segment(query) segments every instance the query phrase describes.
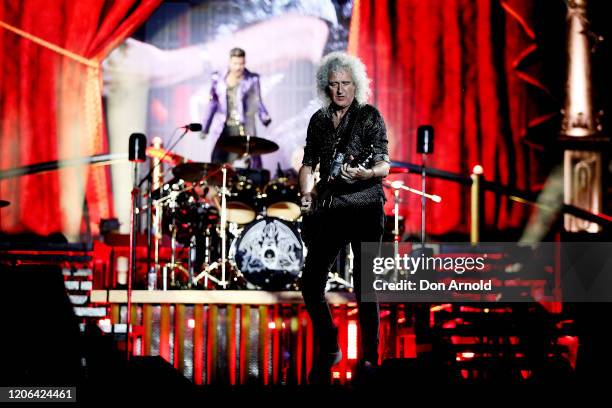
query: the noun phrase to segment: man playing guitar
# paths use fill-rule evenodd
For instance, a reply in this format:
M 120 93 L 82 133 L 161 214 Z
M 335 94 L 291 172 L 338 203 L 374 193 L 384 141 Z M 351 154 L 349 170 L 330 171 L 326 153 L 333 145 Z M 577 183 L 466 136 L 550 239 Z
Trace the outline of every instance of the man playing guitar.
M 344 53 L 337 52 L 326 55 L 316 73 L 318 91 L 325 105 L 310 118 L 303 161 L 299 173 L 300 186 L 306 231 L 304 239 L 308 247 L 308 253 L 302 277 L 302 294 L 312 322 L 318 351 L 309 376 L 309 383 L 329 384 L 331 367 L 341 359 L 336 330 L 329 307 L 325 300 L 325 289 L 329 271 L 340 250 L 350 242 L 355 255 L 353 280 L 359 306 L 359 317 L 361 328 L 361 355 L 356 375 L 372 371 L 378 363 L 379 308 L 377 302 L 361 302 L 361 258 L 360 251 L 362 242 L 379 242 L 383 234 L 385 198 L 381 180 L 389 174 L 386 128 L 382 117 L 376 108 L 366 103 L 369 91 L 365 67 L 359 59 Z M 321 178 L 315 187 L 314 172 L 318 164 Z

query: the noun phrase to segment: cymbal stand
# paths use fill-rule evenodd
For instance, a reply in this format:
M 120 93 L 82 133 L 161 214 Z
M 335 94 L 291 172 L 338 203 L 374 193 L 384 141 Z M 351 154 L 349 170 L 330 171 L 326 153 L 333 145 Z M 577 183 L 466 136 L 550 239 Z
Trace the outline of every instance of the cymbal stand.
M 162 231 L 163 215 L 163 205 L 158 204 L 154 204 L 154 208 L 155 208 L 153 221 L 154 231 L 154 269 L 155 277 L 154 284 L 152 289 L 156 289 L 157 283 L 157 277 L 159 274 L 161 268 L 160 263 L 160 248 L 162 241 L 163 235 Z
M 169 194 L 168 198 L 164 198 L 163 201 L 168 201 L 168 205 L 171 210 L 173 217 L 172 224 L 170 225 L 171 233 L 171 257 L 170 264 L 166 264 L 162 269 L 162 290 L 168 290 L 168 267 L 172 268 L 171 273 L 171 286 L 174 286 L 175 275 L 174 271 L 175 261 L 176 237 L 176 230 L 175 219 L 174 214 L 176 210 L 176 199 L 179 194 L 173 191 Z M 163 200 L 158 200 L 159 202 Z
M 222 197 L 221 225 L 221 238 L 222 242 L 221 255 L 221 285 L 224 289 L 227 287 L 226 276 L 226 238 L 227 208 L 226 197 L 228 193 L 227 184 L 227 170 L 225 166 L 222 169 L 223 178 Z
M 178 229 L 176 225 L 176 219 L 175 215 L 178 205 L 176 201 L 179 192 L 173 190 L 170 194 L 168 199 L 164 199 L 163 201 L 168 201 L 168 205 L 173 215 L 172 225 L 170 225 L 171 235 L 171 257 L 170 262 L 165 265 L 162 269 L 162 290 L 168 290 L 168 269 L 170 269 L 170 287 L 176 287 L 176 268 L 188 274 L 190 272 L 177 263 L 177 239 L 176 237 Z
M 398 184 L 397 188 L 394 188 L 394 228 L 393 232 L 394 236 L 394 259 L 396 259 L 399 254 L 400 229 L 399 226 L 399 206 L 400 200 L 399 193 L 400 189 Z M 399 275 L 398 277 L 399 272 L 398 270 L 397 263 L 394 263 L 394 281 L 398 283 Z
M 354 257 L 351 244 L 350 243 L 345 247 L 346 253 L 344 268 L 344 274 L 341 278 L 339 272 L 328 272 L 328 284 L 335 283 L 341 286 L 350 291 L 354 288 L 353 281 L 353 261 Z
M 251 135 L 247 134 L 243 136 L 247 137 L 246 138 L 246 146 L 245 151 L 240 158 L 244 159 L 247 168 L 250 169 L 251 167 L 251 158 L 252 160 L 250 153 L 250 141 Z
M 227 288 L 228 282 L 226 279 L 227 250 L 226 245 L 227 239 L 226 235 L 227 213 L 226 209 L 227 209 L 226 197 L 228 193 L 227 182 L 227 169 L 225 165 L 221 168 L 222 174 L 221 208 L 220 232 L 221 238 L 221 258 L 218 262 L 214 262 L 206 267 L 202 272 L 192 279 L 192 282 L 195 286 L 200 279 L 205 278 L 205 287 L 207 287 L 209 279 L 224 289 Z M 221 263 L 220 267 L 221 271 L 221 280 L 219 280 L 209 273 L 211 270 L 219 268 L 219 263 Z
M 408 187 L 401 181 L 392 181 L 394 182 L 384 181 L 384 185 L 389 188 L 393 189 L 394 195 L 394 257 L 399 254 L 400 231 L 399 226 L 399 205 L 401 201 L 399 194 L 400 190 L 404 190 L 417 195 L 421 196 L 422 200 L 429 199 L 437 203 L 441 202 L 441 196 L 430 194 Z M 394 266 L 394 274 L 396 280 L 398 277 L 398 272 L 397 265 Z
M 208 271 L 212 269 L 216 269 L 218 267 L 218 263 L 216 262 L 211 263 L 212 257 L 212 252 L 211 247 L 213 243 L 210 232 L 207 228 L 204 241 L 204 246 L 205 250 L 204 255 L 203 270 Z M 215 277 L 207 273 L 204 276 L 204 288 L 208 288 L 209 279 L 215 284 L 219 285 L 219 280 Z M 194 276 L 192 274 L 192 282 L 198 283 Z
M 441 196 L 429 194 L 409 187 L 405 185 L 402 181 L 394 181 L 392 182 L 384 181 L 384 185 L 389 188 L 395 189 L 399 189 L 407 191 L 417 195 L 419 195 L 431 200 L 439 204 L 442 200 Z
M 171 228 L 172 228 L 171 249 L 171 263 L 170 261 L 171 266 L 170 283 L 171 287 L 174 287 L 176 282 L 175 270 L 176 264 L 176 253 L 177 241 L 176 239 L 177 229 L 176 225 L 173 224 Z

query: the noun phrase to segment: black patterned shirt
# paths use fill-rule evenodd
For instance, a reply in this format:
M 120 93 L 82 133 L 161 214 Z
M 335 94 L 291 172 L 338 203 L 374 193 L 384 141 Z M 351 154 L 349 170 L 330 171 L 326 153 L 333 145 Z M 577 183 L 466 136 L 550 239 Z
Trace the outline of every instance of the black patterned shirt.
M 367 168 L 372 168 L 373 164 L 382 161 L 389 162 L 388 149 L 388 143 L 385 124 L 381 115 L 375 107 L 369 104 L 361 105 L 354 101 L 338 126 L 334 130 L 331 109 L 327 107 L 320 109 L 311 117 L 308 128 L 303 164 L 315 168 L 319 163 L 321 179 L 317 185 L 317 190 L 321 196 L 321 191 L 328 190 L 333 191 L 332 208 L 343 208 L 348 207 L 367 208 L 376 207 L 384 203 L 385 199 L 382 183 L 382 178 L 376 177 L 366 180 L 359 180 L 351 184 L 345 182 L 340 179 L 328 180 L 334 158 L 337 152 L 342 152 L 345 156 L 344 163 L 348 162 L 352 165 L 362 164 Z M 353 156 L 354 160 L 349 162 L 349 156 Z

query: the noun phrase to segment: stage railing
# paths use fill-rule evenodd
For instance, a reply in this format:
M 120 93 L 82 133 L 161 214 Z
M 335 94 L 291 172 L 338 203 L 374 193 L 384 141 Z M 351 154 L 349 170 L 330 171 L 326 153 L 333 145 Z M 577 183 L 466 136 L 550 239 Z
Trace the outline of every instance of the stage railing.
M 563 203 L 556 209 L 549 208 L 537 202 L 537 197 L 536 193 L 525 191 L 493 182 L 485 180 L 482 175 L 482 168 L 476 166 L 469 177 L 459 174 L 438 169 L 423 167 L 412 163 L 392 161 L 391 167 L 405 169 L 406 173 L 422 174 L 423 173 L 427 176 L 446 180 L 471 187 L 471 209 L 470 236 L 471 242 L 478 242 L 482 228 L 481 218 L 482 210 L 484 207 L 484 191 L 488 191 L 506 196 L 510 199 L 517 202 L 537 207 L 542 210 L 555 211 L 559 211 L 564 214 L 574 215 L 579 218 L 598 224 L 605 230 L 609 231 L 612 227 L 612 217 L 605 214 L 595 214 L 575 206 Z

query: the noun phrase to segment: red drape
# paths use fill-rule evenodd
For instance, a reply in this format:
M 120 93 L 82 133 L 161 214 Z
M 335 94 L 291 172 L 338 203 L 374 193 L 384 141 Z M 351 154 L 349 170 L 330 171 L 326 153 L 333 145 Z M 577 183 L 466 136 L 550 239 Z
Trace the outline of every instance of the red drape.
M 104 153 L 108 149 L 102 117 L 100 63 L 105 56 L 139 27 L 158 6 L 161 0 L 54 0 L 16 0 L 0 2 L 0 20 L 23 31 L 86 59 L 81 62 L 0 27 L 0 155 L 0 170 L 42 162 Z M 11 206 L 3 209 L 1 227 L 6 233 L 27 231 L 43 234 L 60 231 L 75 239 L 83 226 L 95 229 L 100 218 L 112 215 L 112 201 L 108 168 L 77 168 L 5 180 L 0 183 L 0 198 L 12 201 Z M 89 225 L 84 225 L 82 217 L 83 197 L 86 197 Z
M 556 112 L 552 100 L 542 103 L 546 90 L 539 81 L 532 65 L 525 60 L 537 50 L 537 38 L 531 27 L 532 8 L 530 0 L 355 0 L 348 49 L 363 60 L 373 81 L 373 103 L 379 107 L 387 123 L 390 140 L 391 159 L 421 164 L 421 158 L 416 152 L 416 130 L 419 125 L 432 124 L 435 129 L 435 152 L 428 157 L 427 166 L 469 175 L 474 165 L 482 164 L 485 179 L 521 189 L 530 189 L 537 181 L 538 165 L 535 152 L 525 143 L 524 138 L 529 127 L 549 118 Z M 443 197 L 441 204 L 428 203 L 427 230 L 429 234 L 467 233 L 469 224 L 469 190 L 449 181 L 429 179 L 427 191 Z M 514 228 L 523 225 L 529 212 L 526 207 L 490 193 L 486 195 L 485 219 L 488 226 L 499 229 Z M 420 198 L 407 194 L 400 210 L 406 218 L 408 231 L 415 234 L 420 228 Z M 413 188 L 420 188 L 420 177 L 411 174 L 404 179 Z

